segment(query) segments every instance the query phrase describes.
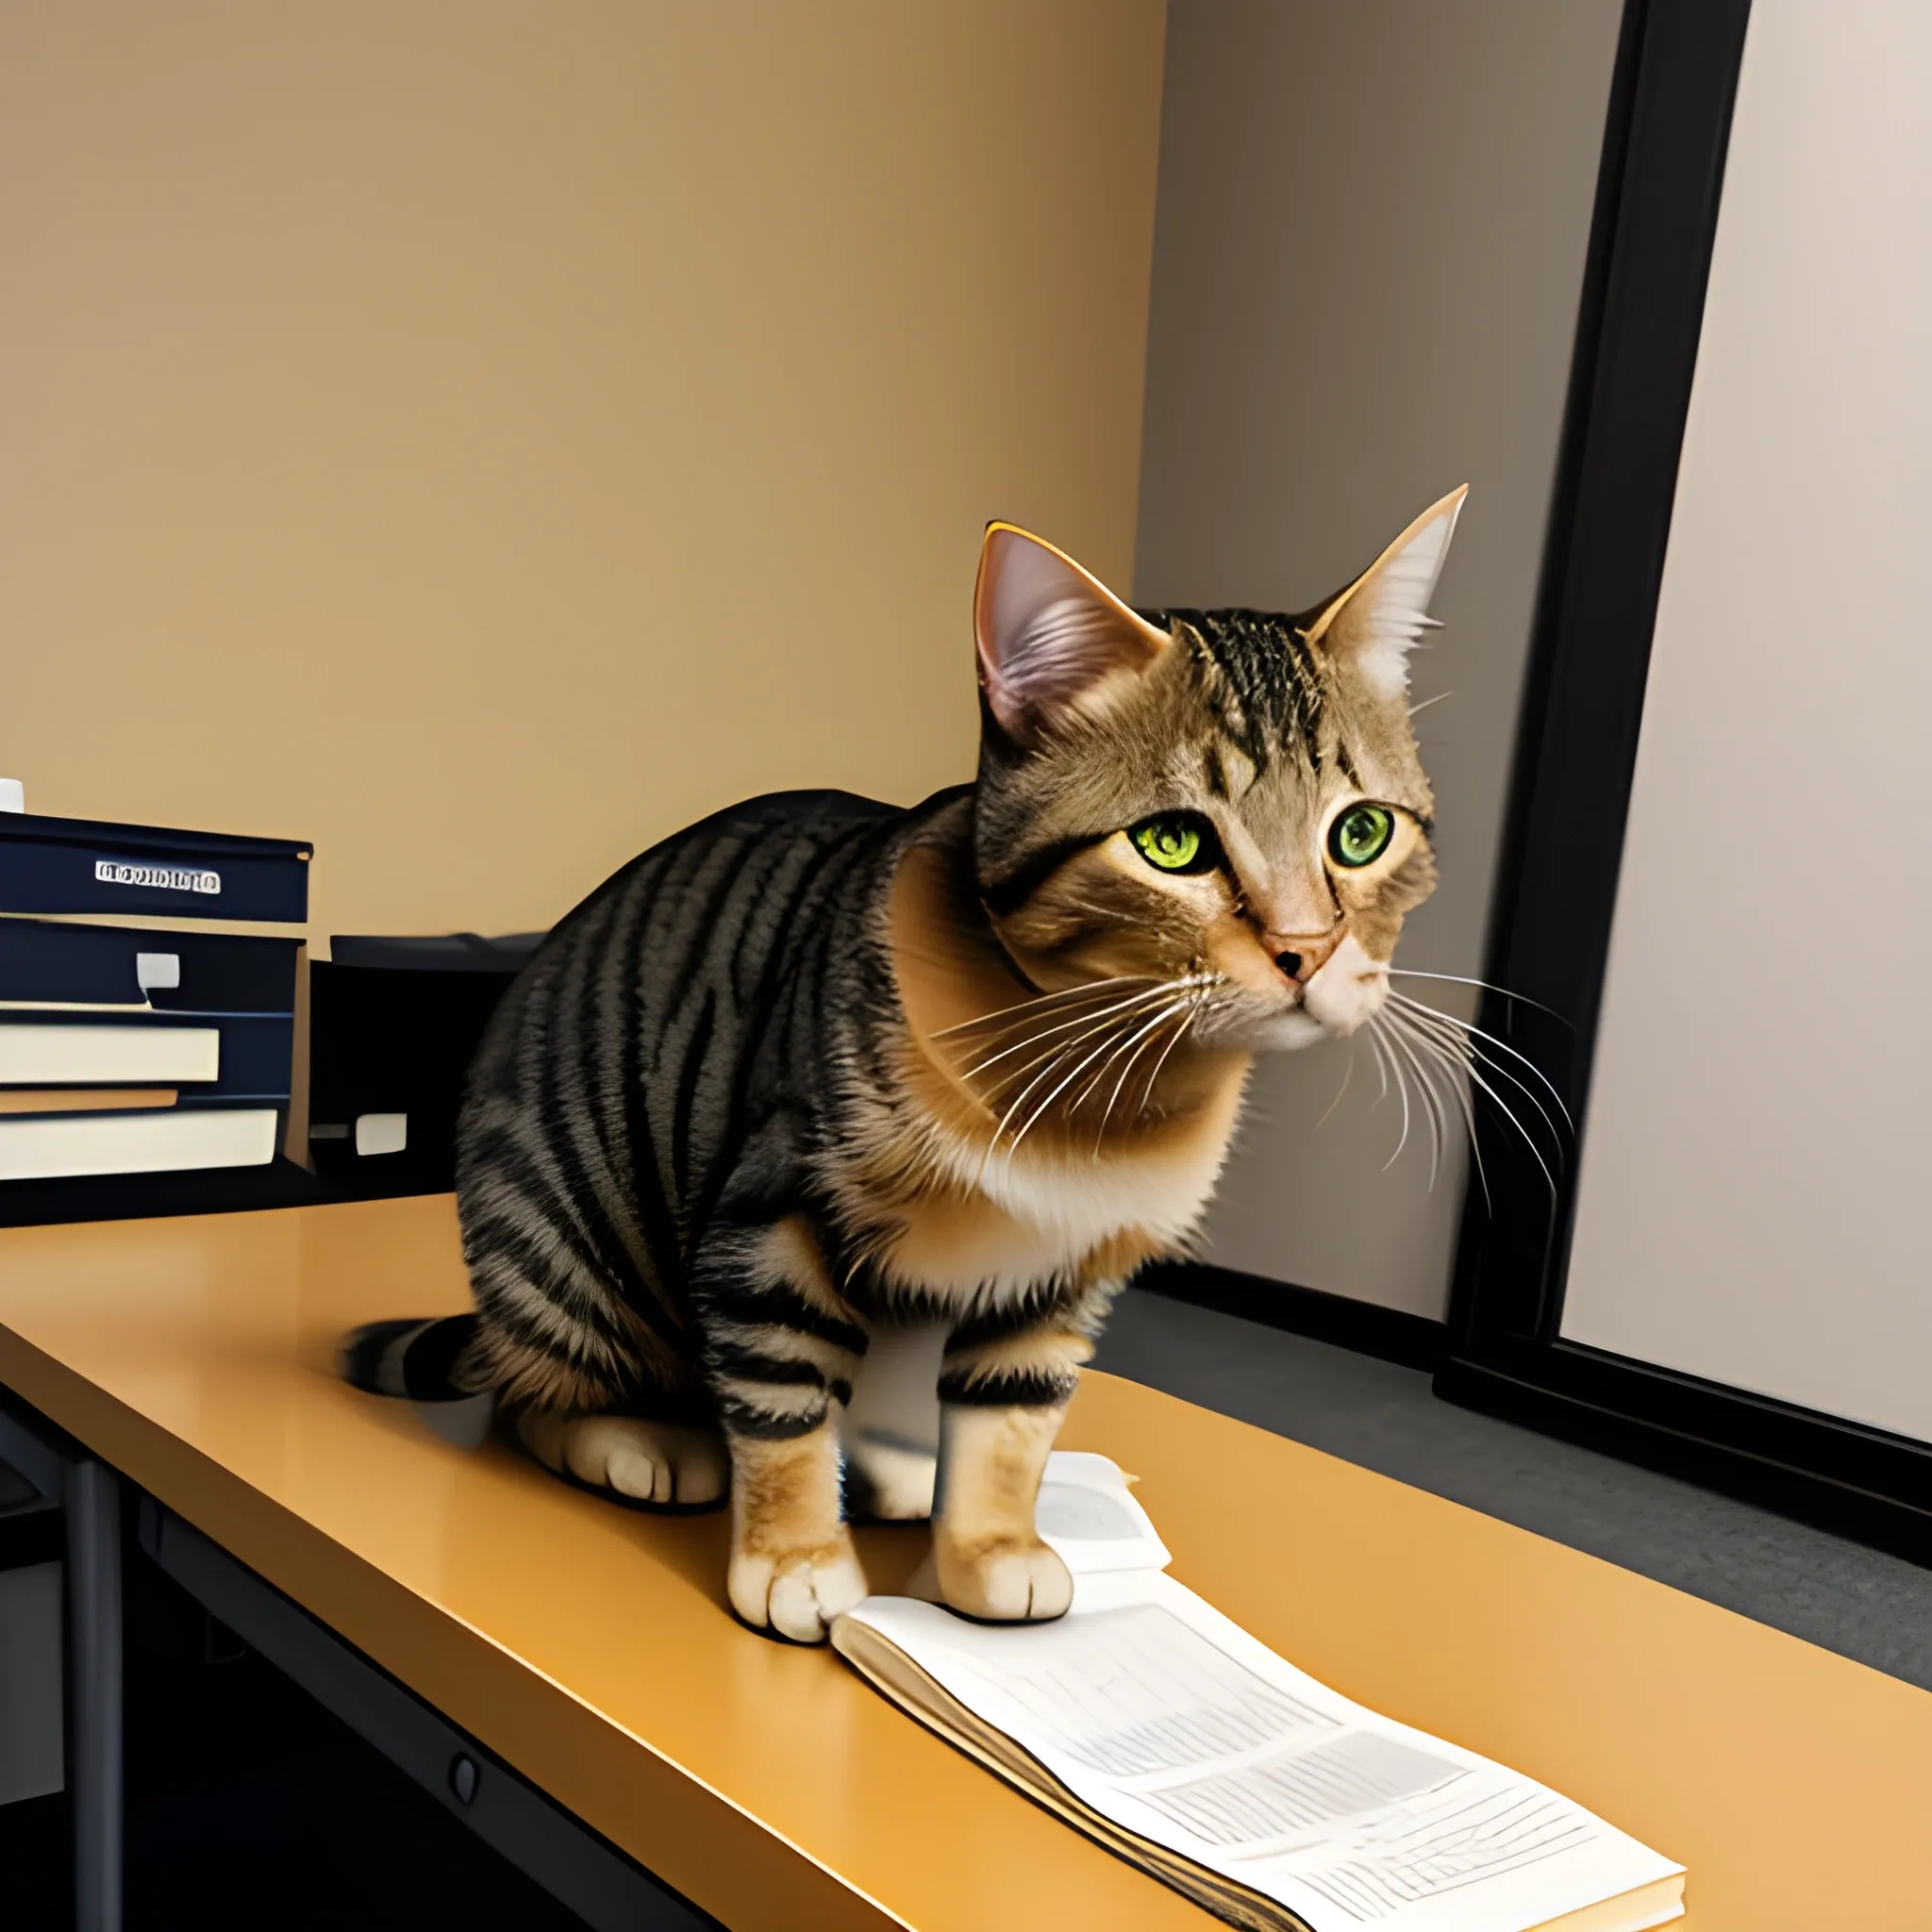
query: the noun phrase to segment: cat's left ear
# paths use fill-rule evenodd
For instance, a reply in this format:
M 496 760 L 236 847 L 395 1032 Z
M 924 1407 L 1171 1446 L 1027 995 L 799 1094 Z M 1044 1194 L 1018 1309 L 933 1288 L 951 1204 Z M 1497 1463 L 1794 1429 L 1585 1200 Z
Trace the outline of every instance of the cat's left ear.
M 1418 517 L 1351 586 L 1323 606 L 1305 632 L 1310 642 L 1320 642 L 1334 658 L 1350 660 L 1378 696 L 1394 699 L 1407 692 L 1407 656 L 1424 628 L 1436 626 L 1427 612 L 1469 486 L 1461 486 Z
M 1009 525 L 995 522 L 987 529 L 975 591 L 974 619 L 980 682 L 992 716 L 1009 738 L 1024 745 L 1116 674 L 1143 671 L 1168 643 L 1168 635 L 1144 621 L 1082 567 L 1049 543 Z

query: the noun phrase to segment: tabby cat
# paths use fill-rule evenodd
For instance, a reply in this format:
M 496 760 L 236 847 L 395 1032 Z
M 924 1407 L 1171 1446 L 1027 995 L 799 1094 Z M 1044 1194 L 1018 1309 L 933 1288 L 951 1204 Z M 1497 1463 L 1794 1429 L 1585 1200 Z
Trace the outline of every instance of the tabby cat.
M 458 1197 L 475 1314 L 374 1325 L 348 1338 L 343 1373 L 363 1389 L 424 1398 L 489 1391 L 523 1446 L 562 1477 L 641 1507 L 733 1507 L 728 1603 L 748 1625 L 809 1643 L 866 1591 L 847 1520 L 933 1518 L 935 1582 L 948 1605 L 982 1620 L 1050 1619 L 1069 1607 L 1069 1573 L 1033 1526 L 1041 1467 L 1112 1296 L 1144 1261 L 1181 1251 L 1204 1212 L 1235 1127 L 1253 1055 L 1353 1033 L 1379 1012 L 1404 917 L 1433 889 L 1429 791 L 1409 721 L 1407 670 L 1464 494 L 1460 490 L 1422 515 L 1352 586 L 1306 614 L 1131 609 L 1059 550 L 1007 524 L 987 532 L 974 607 L 984 734 L 977 780 L 905 810 L 830 791 L 754 798 L 676 834 L 621 870 L 555 929 L 503 1000 L 474 1061 L 458 1140 Z

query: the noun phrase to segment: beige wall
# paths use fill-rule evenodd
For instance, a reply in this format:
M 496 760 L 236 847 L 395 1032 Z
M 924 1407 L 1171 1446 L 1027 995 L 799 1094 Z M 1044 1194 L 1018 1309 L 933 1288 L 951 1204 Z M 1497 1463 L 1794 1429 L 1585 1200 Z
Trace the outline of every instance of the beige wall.
M 1932 1441 L 1932 1294 L 1927 1294 L 1925 1094 L 1932 1073 L 1932 1011 L 1917 985 L 1932 944 L 1932 821 L 1925 810 L 1932 631 L 1924 588 L 1932 483 L 1932 16 L 1919 0 L 1825 9 L 1807 0 L 1756 0 L 1750 20 L 1653 648 L 1584 1145 L 1563 1334 L 1585 1342 Z
M 1453 691 L 1418 723 L 1439 801 L 1440 891 L 1409 924 L 1399 963 L 1464 975 L 1479 972 L 1622 0 L 1174 0 L 1170 25 L 1137 588 L 1146 602 L 1300 608 L 1350 579 L 1417 511 L 1462 480 L 1473 486 L 1435 608 L 1449 625 L 1417 666 L 1417 698 Z M 1213 1257 L 1230 1266 L 1435 1317 L 1443 1313 L 1461 1191 L 1459 1159 L 1430 1192 L 1428 1144 L 1419 1126 L 1389 1173 L 1400 1120 L 1361 1051 L 1341 1105 L 1316 1129 L 1347 1070 L 1350 1049 L 1337 1045 L 1270 1062 L 1210 1226 Z M 1455 987 L 1410 988 L 1456 1008 Z
M 979 529 L 994 514 L 1034 525 L 1122 582 L 1130 573 L 1161 67 L 1159 0 L 684 4 L 682 0 L 275 0 L 275 5 L 10 0 L 0 21 L 0 758 L 39 811 L 314 838 L 314 930 L 510 929 L 545 924 L 654 837 L 736 796 L 786 785 L 841 785 L 906 801 L 970 774 L 976 724 L 967 617 Z

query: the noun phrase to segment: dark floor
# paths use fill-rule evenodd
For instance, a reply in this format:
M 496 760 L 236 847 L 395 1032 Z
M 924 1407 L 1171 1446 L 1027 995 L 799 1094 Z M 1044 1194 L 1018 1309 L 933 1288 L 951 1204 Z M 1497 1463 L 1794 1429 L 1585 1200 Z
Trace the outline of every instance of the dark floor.
M 1138 1290 L 1118 1302 L 1095 1365 L 1355 1462 L 1624 1566 L 1918 1685 L 1932 1690 L 1932 1572 L 1755 1507 L 1436 1399 L 1427 1374 Z

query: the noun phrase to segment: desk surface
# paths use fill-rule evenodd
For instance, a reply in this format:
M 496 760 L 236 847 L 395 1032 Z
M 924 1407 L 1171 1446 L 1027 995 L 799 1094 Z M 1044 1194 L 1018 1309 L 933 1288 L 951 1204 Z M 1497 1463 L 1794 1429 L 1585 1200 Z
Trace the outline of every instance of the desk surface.
M 1205 1916 L 1053 1821 L 898 1714 L 824 1653 L 780 1647 L 739 1628 L 723 1611 L 724 1521 L 640 1517 L 578 1494 L 498 1448 L 464 1454 L 435 1439 L 406 1407 L 356 1394 L 329 1374 L 333 1338 L 358 1320 L 466 1307 L 451 1200 L 438 1197 L 255 1214 L 0 1231 L 0 1380 L 312 1611 L 639 1860 L 734 1927 L 1203 1928 Z M 1135 1471 L 1181 1578 L 1296 1662 L 1353 1697 L 1538 1775 L 1690 1866 L 1690 1932 L 1932 1925 L 1921 1852 L 1932 1801 L 1932 1695 L 1609 1565 L 1313 1451 L 1130 1384 L 1091 1376 L 1065 1437 Z M 917 1558 L 921 1532 L 896 1528 L 863 1540 L 874 1585 L 891 1585 Z

